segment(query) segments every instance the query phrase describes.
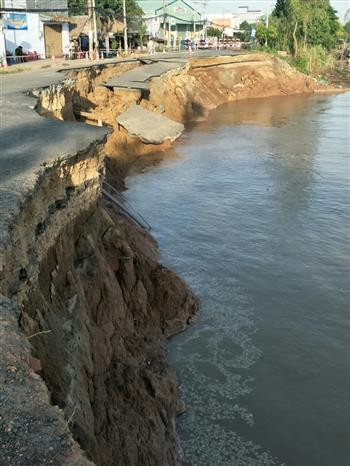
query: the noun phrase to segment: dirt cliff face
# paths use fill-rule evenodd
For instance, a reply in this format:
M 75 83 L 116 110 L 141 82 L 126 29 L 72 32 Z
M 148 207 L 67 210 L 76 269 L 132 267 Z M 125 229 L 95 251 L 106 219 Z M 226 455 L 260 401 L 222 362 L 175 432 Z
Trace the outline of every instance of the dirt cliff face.
M 164 345 L 166 338 L 184 329 L 197 309 L 197 301 L 184 282 L 157 262 L 157 247 L 150 235 L 120 213 L 114 205 L 102 200 L 100 193 L 101 173 L 103 169 L 102 147 L 94 146 L 87 152 L 47 168 L 39 178 L 35 193 L 28 198 L 13 226 L 11 246 L 2 261 L 1 293 L 12 301 L 0 300 L 0 312 L 8 332 L 1 342 L 6 345 L 0 359 L 6 400 L 2 408 L 3 418 L 0 422 L 0 439 L 8 464 L 25 465 L 40 464 L 89 464 L 89 458 L 96 465 L 175 465 L 181 463 L 181 450 L 175 427 L 175 418 L 183 408 L 178 396 L 174 377 L 167 365 Z M 26 342 L 22 349 L 14 323 L 16 314 Z M 29 408 L 28 417 L 22 413 L 24 399 Z M 21 452 L 26 444 L 31 455 Z M 16 385 L 16 393 L 11 392 L 11 383 Z M 46 381 L 46 389 L 37 373 Z M 49 430 L 44 426 L 51 421 Z M 88 459 L 84 459 L 80 447 Z
M 86 152 L 74 155 L 43 168 L 34 191 L 24 202 L 13 223 L 8 248 L 0 259 L 0 317 L 4 329 L 0 341 L 4 348 L 0 355 L 0 376 L 4 389 L 0 399 L 3 416 L 0 420 L 0 437 L 5 463 L 20 465 L 49 464 L 123 466 L 134 465 L 171 466 L 182 464 L 182 454 L 175 428 L 176 415 L 184 409 L 178 397 L 174 376 L 166 364 L 164 345 L 166 338 L 184 329 L 196 311 L 198 304 L 191 291 L 177 276 L 157 262 L 157 246 L 150 236 L 101 197 L 101 183 L 105 173 L 112 184 L 120 189 L 131 165 L 142 155 L 152 153 L 156 147 L 132 137 L 116 124 L 116 117 L 134 103 L 180 122 L 203 118 L 210 109 L 230 100 L 315 91 L 318 87 L 313 80 L 292 70 L 287 64 L 260 54 L 191 60 L 187 66 L 151 80 L 148 96 L 132 90 L 111 90 L 100 85 L 110 76 L 120 74 L 137 65 L 132 63 L 94 67 L 74 72 L 64 83 L 37 92 L 39 113 L 49 118 L 84 121 L 109 126 L 114 130 L 103 145 L 95 144 Z M 170 146 L 156 146 L 157 152 Z
M 177 122 L 186 123 L 206 117 L 209 111 L 222 104 L 239 99 L 275 96 L 292 94 L 317 92 L 321 86 L 314 79 L 295 70 L 283 60 L 261 53 L 248 53 L 235 56 L 224 56 L 204 58 L 191 58 L 186 66 L 182 66 L 159 77 L 151 80 L 148 94 L 134 89 L 110 89 L 103 86 L 103 82 L 113 75 L 119 75 L 138 65 L 134 63 L 121 65 L 104 69 L 93 69 L 80 71 L 71 74 L 70 79 L 63 85 L 59 85 L 55 93 L 51 89 L 40 92 L 38 110 L 43 115 L 63 119 L 80 119 L 88 123 L 110 126 L 113 130 L 105 146 L 105 153 L 112 159 L 123 159 L 126 155 L 130 157 L 168 150 L 170 143 L 157 146 L 142 143 L 139 139 L 131 136 L 116 122 L 117 117 L 134 103 L 152 111 L 158 112 Z
M 34 90 L 34 94 L 38 96 L 37 112 L 44 117 L 69 121 L 81 120 L 94 124 L 98 124 L 98 115 L 95 115 L 93 111 L 98 106 L 104 107 L 104 123 L 108 122 L 108 113 L 115 107 L 115 111 L 122 111 L 127 103 L 127 99 L 120 99 L 118 92 L 114 92 L 100 85 L 113 76 L 118 76 L 140 65 L 137 61 L 129 62 L 115 64 L 95 66 L 90 67 L 68 72 L 65 80 L 61 83 L 49 87 L 49 88 Z M 136 96 L 131 101 L 135 101 Z
M 74 437 L 92 460 L 101 465 L 171 465 L 180 463 L 181 453 L 175 428 L 175 418 L 181 409 L 174 379 L 165 361 L 164 341 L 166 337 L 184 329 L 196 309 L 196 300 L 181 280 L 156 262 L 155 245 L 148 235 L 109 208 L 99 203 L 79 216 L 61 232 L 41 263 L 38 281 L 32 285 L 23 303 L 20 324 L 28 336 L 47 329 L 52 331 L 33 338 L 34 356 L 41 360 L 42 373 L 51 393 L 53 403 L 61 407 L 68 418 L 72 416 L 71 427 Z
M 282 60 L 259 53 L 255 54 L 208 58 L 192 59 L 185 69 L 172 71 L 163 76 L 151 80 L 149 102 L 156 110 L 164 112 L 166 116 L 174 120 L 185 123 L 200 118 L 205 118 L 210 110 L 222 104 L 240 99 L 266 97 L 291 94 L 315 92 L 319 87 L 315 80 L 298 72 Z

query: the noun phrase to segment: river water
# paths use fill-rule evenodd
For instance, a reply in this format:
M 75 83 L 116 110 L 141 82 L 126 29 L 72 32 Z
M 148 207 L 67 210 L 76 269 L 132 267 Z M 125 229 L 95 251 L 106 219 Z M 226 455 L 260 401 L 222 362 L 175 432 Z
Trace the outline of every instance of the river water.
M 176 371 L 182 396 L 188 408 L 178 423 L 188 466 L 235 466 L 285 464 L 289 466 L 346 466 L 350 465 L 349 432 L 349 227 L 349 94 L 334 96 L 305 96 L 250 100 L 223 106 L 212 112 L 209 119 L 190 128 L 175 145 L 163 163 L 128 178 L 127 197 L 151 224 L 160 248 L 161 261 L 185 279 L 201 300 L 200 315 L 194 325 L 170 341 L 169 360 Z

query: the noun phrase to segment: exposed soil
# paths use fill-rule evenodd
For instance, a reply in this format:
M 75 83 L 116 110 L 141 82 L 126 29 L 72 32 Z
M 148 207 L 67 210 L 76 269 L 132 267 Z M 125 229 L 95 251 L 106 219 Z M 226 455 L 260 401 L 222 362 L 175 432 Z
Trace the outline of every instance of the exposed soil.
M 330 84 L 340 89 L 350 89 L 350 65 L 347 61 L 338 62 L 337 67 L 335 67 L 326 74 L 326 77 Z
M 110 208 L 99 203 L 63 229 L 41 263 L 38 281 L 31 288 L 23 303 L 20 324 L 27 335 L 49 329 L 52 333 L 32 338 L 33 355 L 41 360 L 42 373 L 51 393 L 52 401 L 63 409 L 67 417 L 74 413 L 71 426 L 74 437 L 90 458 L 98 464 L 109 465 L 132 465 L 141 464 L 158 465 L 179 464 L 181 454 L 173 419 L 183 408 L 178 400 L 175 380 L 166 363 L 163 343 L 165 338 L 184 329 L 197 308 L 196 300 L 181 280 L 157 262 L 156 246 L 150 237 Z
M 166 465 L 181 464 L 182 453 L 175 427 L 175 417 L 184 409 L 178 397 L 174 376 L 166 364 L 165 339 L 187 327 L 198 306 L 197 301 L 184 282 L 157 262 L 157 246 L 151 236 L 121 214 L 116 207 L 101 199 L 99 192 L 103 162 L 102 146 L 93 146 L 86 152 L 47 168 L 40 178 L 34 193 L 27 201 L 13 226 L 11 234 L 12 241 L 4 261 L 0 285 L 3 298 L 0 304 L 3 332 L 1 342 L 3 349 L 0 360 L 3 389 L 1 396 L 0 442 L 5 464 L 22 465 L 45 464 L 88 464 L 88 458 L 98 465 Z M 18 322 L 27 339 L 19 333 Z
M 166 362 L 165 340 L 188 326 L 198 307 L 197 300 L 182 280 L 158 263 L 156 245 L 151 236 L 125 217 L 118 209 L 101 198 L 101 174 L 107 172 L 108 181 L 122 190 L 125 176 L 140 161 L 140 156 L 167 149 L 170 143 L 155 147 L 130 136 L 116 124 L 116 117 L 134 102 L 184 123 L 205 117 L 209 110 L 225 102 L 250 97 L 261 97 L 318 91 L 319 85 L 312 79 L 294 71 L 284 62 L 257 53 L 244 56 L 194 59 L 184 68 L 172 71 L 152 81 L 147 97 L 138 91 L 108 89 L 100 85 L 108 78 L 138 65 L 134 63 L 81 70 L 72 74 L 64 83 L 38 92 L 38 110 L 43 116 L 65 120 L 83 120 L 89 123 L 107 125 L 114 129 L 106 143 L 46 168 L 32 196 L 24 202 L 22 210 L 14 221 L 0 279 L 0 307 L 3 329 L 1 344 L 3 348 L 0 359 L 3 391 L 0 397 L 0 443 L 4 464 L 15 465 L 53 464 L 80 464 L 115 465 L 172 466 L 181 464 L 183 459 L 175 424 L 176 417 L 184 408 L 178 397 L 175 379 Z

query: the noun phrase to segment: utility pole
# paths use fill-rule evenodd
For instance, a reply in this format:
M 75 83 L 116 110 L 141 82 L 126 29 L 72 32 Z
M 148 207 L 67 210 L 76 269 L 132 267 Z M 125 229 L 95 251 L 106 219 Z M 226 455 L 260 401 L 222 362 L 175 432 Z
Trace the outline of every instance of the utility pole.
M 123 13 L 124 31 L 124 49 L 125 53 L 128 53 L 128 39 L 127 26 L 126 7 L 126 0 L 123 0 Z
M 98 53 L 99 55 L 99 48 L 98 39 L 97 28 L 96 13 L 96 9 L 95 0 L 92 0 L 92 4 L 91 5 L 92 9 L 93 27 L 93 33 L 95 48 L 96 56 L 97 60 L 99 58 Z
M 170 16 L 167 15 L 167 45 L 168 49 L 170 49 L 171 43 L 171 20 Z
M 92 0 L 87 0 L 88 9 L 89 27 L 88 35 L 89 39 L 89 59 L 92 60 L 93 60 L 93 54 L 94 50 L 93 45 L 94 38 L 93 29 L 93 17 Z
M 266 25 L 267 31 L 269 27 L 269 18 L 270 4 L 270 0 L 267 0 L 267 10 Z M 267 34 L 268 34 L 266 31 L 266 46 L 268 45 L 268 41 Z
M 267 30 L 269 26 L 269 18 L 270 4 L 270 0 L 267 0 L 267 12 L 266 25 Z
M 206 41 L 207 37 L 206 29 L 207 23 L 206 14 L 207 0 L 192 0 L 191 3 L 202 5 L 202 12 L 200 12 L 200 16 L 201 16 L 200 22 L 202 23 L 203 27 L 202 31 L 203 37 Z
M 1 61 L 0 66 L 5 67 L 7 67 L 6 48 L 5 38 L 4 29 L 4 22 L 5 14 L 2 10 L 4 4 L 3 0 L 0 0 L 0 59 Z
M 203 34 L 204 32 L 203 36 L 205 37 L 203 37 L 206 43 L 207 38 L 206 23 L 206 2 L 203 2 Z
M 165 0 L 163 0 L 163 51 L 165 51 L 166 35 L 166 18 L 167 14 L 166 9 L 166 5 Z

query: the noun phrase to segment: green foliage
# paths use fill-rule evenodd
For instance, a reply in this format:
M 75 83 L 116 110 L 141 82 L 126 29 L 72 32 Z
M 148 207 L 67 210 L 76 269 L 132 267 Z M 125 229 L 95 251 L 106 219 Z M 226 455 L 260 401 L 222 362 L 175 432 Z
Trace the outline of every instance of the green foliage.
M 240 25 L 240 29 L 243 30 L 251 32 L 251 31 L 253 28 L 253 24 L 248 23 L 247 21 L 243 21 Z
M 120 46 L 120 44 L 115 37 L 111 40 L 110 47 L 113 50 L 117 50 Z
M 68 3 L 69 15 L 73 16 L 76 15 L 83 15 L 87 14 L 87 1 L 85 0 L 68 0 Z
M 277 39 L 278 35 L 276 27 L 272 24 L 267 28 L 265 24 L 261 23 L 257 23 L 256 33 L 256 37 L 261 45 L 267 45 L 272 48 L 276 46 L 277 42 Z
M 222 36 L 223 32 L 224 31 L 218 28 L 208 27 L 206 31 L 207 31 L 207 36 L 210 37 L 216 37 L 220 39 Z
M 246 21 L 245 21 L 240 24 L 240 30 L 245 32 L 241 32 L 237 34 L 237 36 L 240 40 L 244 42 L 248 42 L 249 41 L 251 37 L 251 30 L 257 26 L 255 24 L 251 24 Z
M 345 40 L 348 42 L 350 42 L 350 21 L 349 21 L 344 25 L 343 29 L 345 37 Z
M 335 11 L 330 4 L 330 0 L 277 0 L 275 8 L 272 14 L 272 18 L 276 27 L 278 35 L 278 43 L 297 55 L 299 46 L 309 45 L 314 46 L 319 45 L 328 50 L 334 47 L 337 42 L 339 31 L 342 30 Z
M 335 11 L 330 4 L 330 0 L 277 0 L 272 14 L 269 18 L 269 29 L 263 24 L 258 24 L 256 36 L 260 45 L 269 53 L 275 53 L 279 50 L 284 50 L 290 53 L 285 59 L 303 73 L 314 75 L 321 75 L 334 66 L 334 57 L 330 51 L 338 44 L 340 40 L 350 36 L 350 24 L 341 27 Z
M 324 73 L 334 66 L 334 59 L 332 54 L 328 53 L 324 48 L 319 45 L 314 46 L 302 46 L 298 51 L 298 55 L 291 60 L 291 64 L 295 66 L 298 70 L 304 73 L 312 75 L 319 75 Z
M 140 41 L 141 50 L 143 50 L 144 42 L 144 37 L 145 37 L 147 33 L 147 29 L 145 24 L 142 19 L 141 19 L 138 24 L 138 29 Z
M 284 15 L 286 11 L 286 0 L 277 0 L 276 3 L 274 11 L 274 14 L 278 17 L 280 17 Z
M 122 0 L 96 0 L 96 12 L 99 17 L 103 19 L 111 18 L 122 20 L 123 18 L 123 4 Z M 88 14 L 87 0 L 68 0 L 68 5 L 70 15 L 84 15 Z M 133 18 L 142 15 L 143 11 L 138 5 L 136 0 L 126 0 L 126 5 L 127 19 Z

